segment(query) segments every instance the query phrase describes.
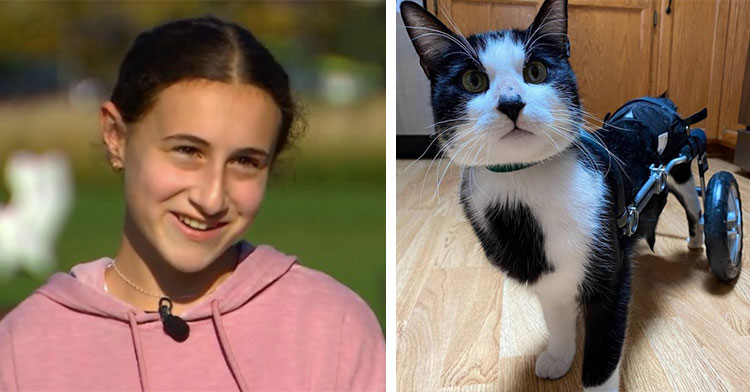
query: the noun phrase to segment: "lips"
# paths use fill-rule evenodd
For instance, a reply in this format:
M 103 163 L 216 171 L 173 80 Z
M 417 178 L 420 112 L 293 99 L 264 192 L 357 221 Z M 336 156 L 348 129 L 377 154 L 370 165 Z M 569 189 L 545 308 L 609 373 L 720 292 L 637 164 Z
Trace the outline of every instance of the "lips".
M 216 221 L 209 222 L 198 219 L 185 214 L 175 213 L 177 217 L 181 222 L 186 224 L 186 225 L 198 230 L 204 231 L 208 229 L 213 229 L 213 228 L 222 226 L 226 224 L 226 222 L 214 222 Z
M 182 233 L 191 240 L 202 241 L 208 240 L 214 238 L 221 233 L 223 227 L 229 223 L 225 222 L 212 223 L 209 225 L 206 221 L 208 227 L 212 227 L 204 230 L 194 228 L 183 222 L 179 217 L 178 213 L 171 213 L 172 218 L 174 224 L 177 225 Z

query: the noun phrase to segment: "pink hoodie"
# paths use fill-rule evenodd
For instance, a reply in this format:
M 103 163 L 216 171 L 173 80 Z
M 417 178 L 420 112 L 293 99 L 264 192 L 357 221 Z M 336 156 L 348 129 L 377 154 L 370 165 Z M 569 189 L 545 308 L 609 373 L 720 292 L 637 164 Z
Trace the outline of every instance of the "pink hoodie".
M 135 309 L 104 291 L 104 272 L 111 258 L 103 258 L 73 267 L 70 274 L 58 273 L 5 317 L 0 323 L 0 391 L 99 390 L 177 390 L 181 391 L 266 390 L 385 390 L 385 356 L 383 335 L 373 312 L 355 293 L 326 275 L 299 265 L 294 258 L 267 246 L 252 247 L 248 242 L 242 242 L 242 260 L 233 274 L 212 294 L 180 316 L 190 324 L 190 337 L 180 344 L 165 334 L 158 314 Z

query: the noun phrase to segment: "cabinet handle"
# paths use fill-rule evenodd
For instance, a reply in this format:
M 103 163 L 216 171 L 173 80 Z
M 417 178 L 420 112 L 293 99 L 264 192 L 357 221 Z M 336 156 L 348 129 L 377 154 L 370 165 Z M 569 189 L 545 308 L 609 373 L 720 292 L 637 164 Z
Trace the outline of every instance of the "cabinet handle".
M 672 0 L 668 0 L 668 5 L 666 9 L 666 13 L 667 15 L 671 14 L 671 8 Z

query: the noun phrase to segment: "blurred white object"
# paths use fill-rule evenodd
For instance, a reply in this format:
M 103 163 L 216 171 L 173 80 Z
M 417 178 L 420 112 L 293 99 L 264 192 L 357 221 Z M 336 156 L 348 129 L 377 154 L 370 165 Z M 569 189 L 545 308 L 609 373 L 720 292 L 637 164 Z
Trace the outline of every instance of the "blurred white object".
M 353 103 L 358 98 L 360 87 L 355 75 L 349 72 L 339 71 L 326 72 L 322 77 L 321 94 L 329 103 L 335 105 L 344 105 Z
M 19 150 L 11 155 L 5 167 L 5 178 L 10 197 L 8 204 L 0 206 L 0 278 L 12 276 L 19 268 L 25 268 L 28 272 L 38 275 L 47 275 L 56 264 L 55 251 L 55 244 L 72 207 L 73 197 L 73 187 L 70 168 L 66 156 L 60 152 L 52 152 L 41 155 Z
M 104 88 L 101 82 L 95 78 L 89 78 L 78 81 L 69 88 L 68 95 L 70 105 L 75 109 L 82 112 L 96 112 L 100 103 L 104 96 Z

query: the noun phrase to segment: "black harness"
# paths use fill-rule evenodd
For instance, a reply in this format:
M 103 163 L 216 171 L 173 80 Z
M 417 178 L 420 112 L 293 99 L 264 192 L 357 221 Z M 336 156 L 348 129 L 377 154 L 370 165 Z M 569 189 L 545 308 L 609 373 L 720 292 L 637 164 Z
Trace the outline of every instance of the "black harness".
M 675 157 L 683 155 L 689 160 L 696 156 L 705 157 L 705 139 L 702 144 L 690 137 L 687 146 L 673 146 L 676 132 L 687 132 L 689 126 L 706 118 L 707 114 L 706 108 L 686 118 L 682 118 L 676 110 L 676 106 L 669 100 L 649 97 L 641 97 L 629 101 L 622 106 L 612 115 L 605 115 L 603 128 L 646 129 L 650 131 L 658 141 L 658 152 L 660 157 L 664 151 L 676 149 Z M 665 190 L 668 171 L 656 161 L 651 167 L 651 177 L 634 201 L 628 205 L 624 192 L 623 173 L 615 160 L 607 150 L 587 132 L 581 130 L 581 140 L 590 150 L 594 152 L 609 166 L 604 179 L 616 193 L 616 224 L 624 235 L 632 236 L 637 229 L 639 214 L 653 195 Z M 706 159 L 700 159 L 701 175 L 707 168 Z M 633 123 L 640 125 L 636 128 Z

